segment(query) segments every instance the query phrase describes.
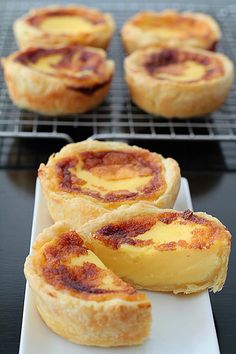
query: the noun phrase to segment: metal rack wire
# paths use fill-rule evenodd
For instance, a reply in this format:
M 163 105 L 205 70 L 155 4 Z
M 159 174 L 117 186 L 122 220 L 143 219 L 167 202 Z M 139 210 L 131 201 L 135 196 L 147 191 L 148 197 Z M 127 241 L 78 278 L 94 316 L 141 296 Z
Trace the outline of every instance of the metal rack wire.
M 123 2 L 118 3 L 101 1 L 98 8 L 112 12 L 116 20 L 118 28 L 109 51 L 109 56 L 116 60 L 116 72 L 110 93 L 104 103 L 94 111 L 84 114 L 65 117 L 44 117 L 34 113 L 18 109 L 10 101 L 2 75 L 0 79 L 0 137 L 17 137 L 62 138 L 69 142 L 83 138 L 114 139 L 149 139 L 198 140 L 213 141 L 226 140 L 231 141 L 236 140 L 236 87 L 235 84 L 226 103 L 221 109 L 206 117 L 189 120 L 178 120 L 157 118 L 143 112 L 131 102 L 124 79 L 123 64 L 124 55 L 119 36 L 119 30 L 124 21 L 134 13 L 140 10 L 140 3 L 136 2 L 129 3 Z M 220 24 L 223 34 L 223 38 L 218 49 L 226 54 L 236 62 L 236 16 L 236 6 L 221 8 L 216 6 L 193 4 L 183 5 L 172 3 L 168 8 L 185 9 L 206 12 L 215 17 Z M 27 11 L 32 5 L 28 0 L 19 2 L 6 2 L 0 14 L 0 50 L 1 56 L 7 55 L 17 49 L 13 36 L 12 29 L 13 21 Z M 142 4 L 142 9 L 149 8 L 158 10 L 166 8 L 165 4 L 150 1 Z M 46 5 L 48 1 L 34 1 L 34 7 Z M 94 1 L 86 1 L 87 5 L 94 5 Z

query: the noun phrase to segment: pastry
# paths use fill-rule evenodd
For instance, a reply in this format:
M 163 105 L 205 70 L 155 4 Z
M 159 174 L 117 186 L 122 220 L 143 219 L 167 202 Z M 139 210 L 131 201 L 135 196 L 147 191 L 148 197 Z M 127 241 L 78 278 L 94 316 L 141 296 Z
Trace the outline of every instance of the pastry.
M 220 28 L 214 19 L 208 15 L 200 13 L 184 12 L 180 13 L 173 10 L 164 10 L 166 11 L 159 12 L 147 11 L 138 13 L 126 22 L 123 26 L 121 33 L 123 43 L 127 52 L 130 53 L 137 49 L 153 45 L 161 45 L 165 44 L 178 45 L 185 45 L 210 50 L 214 50 L 215 47 L 221 36 Z
M 137 50 L 125 59 L 125 68 L 126 78 L 132 99 L 140 108 L 149 113 L 169 118 L 187 118 L 204 115 L 217 110 L 225 101 L 233 81 L 234 71 L 233 63 L 224 54 L 217 54 L 207 51 L 199 49 L 187 47 L 159 46 L 154 46 L 143 49 Z
M 50 157 L 47 165 L 41 164 L 39 170 L 39 177 L 51 217 L 55 221 L 65 220 L 75 227 L 123 205 L 129 205 L 141 200 L 151 202 L 160 207 L 172 207 L 178 194 L 180 182 L 180 171 L 177 162 L 170 158 L 165 159 L 160 155 L 138 147 L 116 142 L 104 142 L 89 140 L 67 145 L 58 153 Z
M 108 92 L 112 80 L 114 69 L 114 62 L 106 59 L 106 54 L 104 50 L 88 47 L 82 47 L 78 45 L 71 45 L 66 47 L 48 48 L 30 48 L 16 52 L 2 60 L 5 79 L 11 99 L 19 107 L 38 112 L 47 115 L 60 115 L 85 112 L 97 106 L 104 99 Z
M 33 292 L 37 308 L 42 318 L 54 332 L 73 342 L 86 345 L 105 346 L 117 346 L 138 344 L 144 341 L 149 333 L 151 321 L 151 305 L 145 294 L 140 294 L 131 286 L 120 279 L 99 260 L 94 253 L 87 249 L 79 235 L 65 223 L 57 223 L 40 234 L 33 246 L 32 254 L 27 257 L 24 269 L 26 277 Z
M 13 27 L 16 40 L 20 48 L 24 48 L 32 46 L 44 46 L 53 47 L 59 45 L 65 46 L 73 44 L 79 44 L 92 47 L 107 48 L 114 32 L 115 28 L 115 24 L 111 14 L 103 13 L 95 9 L 73 5 L 68 6 L 54 6 L 33 10 L 20 19 L 16 20 Z
M 231 237 L 230 233 L 220 221 L 213 217 L 201 212 L 194 213 L 188 210 L 183 212 L 167 209 L 159 209 L 149 203 L 140 202 L 135 205 L 121 208 L 89 222 L 78 229 L 78 233 L 84 239 L 85 243 L 102 261 L 105 265 L 124 280 L 136 287 L 156 291 L 164 291 L 188 294 L 210 289 L 216 292 L 221 290 L 226 279 Z

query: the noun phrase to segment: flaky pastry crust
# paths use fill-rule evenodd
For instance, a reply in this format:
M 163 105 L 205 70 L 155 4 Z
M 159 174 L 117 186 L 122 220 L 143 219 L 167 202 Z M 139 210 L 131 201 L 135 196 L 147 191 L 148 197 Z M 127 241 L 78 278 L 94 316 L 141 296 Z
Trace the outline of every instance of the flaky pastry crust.
M 179 190 L 180 182 L 180 172 L 179 167 L 176 161 L 170 158 L 165 158 L 155 153 L 151 153 L 147 150 L 134 146 L 130 146 L 124 143 L 92 141 L 87 140 L 82 142 L 67 145 L 58 153 L 50 157 L 47 165 L 41 164 L 39 170 L 39 177 L 43 192 L 45 196 L 50 214 L 54 221 L 58 221 L 65 220 L 75 227 L 123 205 L 129 205 L 141 200 L 149 201 L 161 208 L 168 207 L 173 207 L 175 201 Z M 122 190 L 117 194 L 108 186 L 106 198 L 92 193 L 98 190 L 96 186 L 92 186 L 98 182 L 92 182 L 91 191 L 78 192 L 76 183 L 79 183 L 76 176 L 68 174 L 68 165 L 75 170 L 78 163 L 77 158 L 80 162 L 81 156 L 86 156 L 86 154 L 93 154 L 83 163 L 98 163 L 98 167 L 95 166 L 95 177 L 99 172 L 104 188 L 106 181 L 104 175 L 108 175 L 108 182 L 125 180 L 125 173 L 135 173 L 134 177 L 141 172 L 147 174 L 148 162 L 142 162 L 136 165 L 134 161 L 143 156 L 151 161 L 151 165 L 156 174 L 157 182 L 159 185 L 158 189 L 150 192 L 144 187 L 142 193 L 137 190 L 135 195 L 130 194 L 129 190 Z M 106 150 L 109 154 L 108 158 L 113 165 L 104 166 L 99 154 L 106 154 Z M 112 158 L 117 159 L 121 158 L 120 165 L 113 164 Z M 132 187 L 132 174 L 127 178 Z M 131 160 L 126 169 L 126 163 L 130 157 Z M 156 171 L 160 168 L 160 172 Z
M 82 113 L 92 109 L 101 103 L 108 93 L 111 83 L 114 71 L 114 61 L 106 59 L 106 52 L 101 49 L 72 45 L 67 47 L 47 48 L 29 48 L 25 50 L 16 52 L 1 60 L 4 71 L 4 76 L 8 89 L 9 94 L 13 102 L 18 106 L 22 108 L 38 112 L 44 115 L 63 115 L 75 113 Z M 37 66 L 37 63 L 53 56 L 59 61 L 51 64 L 46 67 Z
M 133 289 L 134 294 L 130 295 L 127 293 L 126 297 L 119 293 L 119 289 L 106 298 L 106 294 L 94 294 L 91 300 L 89 293 L 84 292 L 76 291 L 72 293 L 65 288 L 52 285 L 45 277 L 51 270 L 49 266 L 46 273 L 42 273 L 41 269 L 46 266 L 41 259 L 47 258 L 47 253 L 52 246 L 47 245 L 52 241 L 57 246 L 66 233 L 72 232 L 70 226 L 65 223 L 58 223 L 45 230 L 38 236 L 37 240 L 33 246 L 32 254 L 27 257 L 24 269 L 25 275 L 33 292 L 37 308 L 42 318 L 51 330 L 73 342 L 85 345 L 90 345 L 107 347 L 114 346 L 133 345 L 142 343 L 149 334 L 151 319 L 151 305 L 145 294 L 139 294 Z M 65 261 L 63 257 L 60 267 L 54 270 L 54 278 L 56 278 Z M 107 273 L 116 278 L 117 278 L 111 271 L 107 270 Z M 60 254 L 53 252 L 54 257 L 60 257 Z M 69 247 L 70 252 L 74 253 L 68 244 L 64 247 Z M 78 278 L 78 286 L 80 286 L 80 281 Z M 81 279 L 81 281 L 87 281 L 87 279 Z M 53 266 L 55 260 L 50 264 Z M 132 288 L 127 284 L 128 289 Z M 73 244 L 77 241 L 73 240 Z
M 123 279 L 137 288 L 147 289 L 147 290 L 189 294 L 209 289 L 215 292 L 220 291 L 224 285 L 227 273 L 229 255 L 230 253 L 231 235 L 224 225 L 216 218 L 202 212 L 194 212 L 189 211 L 181 212 L 170 209 L 160 209 L 149 203 L 140 202 L 128 207 L 124 206 L 87 223 L 78 229 L 80 236 L 84 239 L 85 243 L 104 263 L 108 267 Z M 155 222 L 159 223 L 155 229 Z M 150 233 L 154 227 L 153 235 Z M 148 236 L 144 237 L 146 232 Z
M 205 115 L 216 110 L 224 104 L 233 81 L 234 73 L 234 67 L 232 61 L 224 55 L 190 47 L 160 46 L 153 46 L 143 49 L 137 50 L 125 59 L 125 71 L 126 79 L 132 99 L 140 108 L 149 113 L 162 116 L 168 118 L 188 118 Z M 192 69 L 190 79 L 186 75 L 184 81 L 181 81 L 181 75 Z M 195 68 L 191 69 L 191 65 L 197 65 L 197 69 L 203 72 L 199 77 L 195 76 L 197 72 Z
M 126 50 L 129 54 L 138 49 L 152 45 L 161 45 L 165 44 L 176 45 L 187 45 L 193 47 L 205 49 L 209 50 L 213 50 L 221 37 L 220 29 L 216 21 L 210 16 L 202 13 L 184 12 L 180 13 L 173 10 L 164 10 L 166 11 L 159 12 L 147 11 L 138 13 L 128 20 L 123 26 L 121 32 L 122 41 Z M 158 31 L 159 28 L 162 32 Z
M 33 46 L 53 47 L 59 45 L 64 46 L 72 44 L 78 44 L 106 49 L 108 46 L 115 30 L 115 23 L 112 16 L 107 13 L 103 13 L 95 9 L 81 6 L 72 5 L 68 6 L 53 6 L 32 10 L 29 13 L 15 21 L 13 28 L 16 40 L 21 49 Z M 77 15 L 88 20 L 92 26 L 91 28 L 86 31 L 79 31 L 75 33 L 63 33 L 63 29 L 60 33 L 54 33 L 40 27 L 40 21 L 53 15 L 56 16 L 57 12 L 59 17 L 64 14 L 70 16 Z

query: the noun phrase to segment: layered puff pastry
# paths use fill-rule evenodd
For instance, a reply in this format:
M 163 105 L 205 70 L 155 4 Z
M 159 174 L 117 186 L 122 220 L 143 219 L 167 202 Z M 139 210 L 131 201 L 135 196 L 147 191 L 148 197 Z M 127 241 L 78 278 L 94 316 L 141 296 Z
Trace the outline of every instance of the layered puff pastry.
M 44 195 L 46 199 L 50 215 L 54 221 L 65 220 L 76 228 L 86 222 L 123 205 L 131 205 L 141 200 L 150 202 L 160 207 L 173 207 L 180 185 L 180 170 L 177 162 L 170 158 L 164 158 L 160 155 L 138 147 L 116 142 L 104 142 L 87 140 L 82 142 L 67 145 L 58 153 L 50 157 L 47 165 L 41 164 L 39 170 L 39 177 Z
M 232 61 L 223 54 L 218 54 L 199 49 L 187 47 L 165 46 L 152 46 L 147 48 L 137 50 L 125 59 L 125 68 L 126 78 L 132 99 L 140 108 L 149 113 L 169 118 L 188 118 L 207 114 L 216 110 L 223 104 L 227 97 L 229 90 L 232 85 L 234 73 L 234 67 Z
M 30 48 L 16 52 L 6 58 L 2 59 L 2 64 L 4 71 L 4 75 L 10 97 L 15 104 L 20 107 L 47 115 L 61 115 L 75 113 L 82 113 L 92 109 L 102 102 L 109 90 L 114 72 L 114 61 L 106 59 L 106 51 L 90 47 L 84 47 L 77 45 L 69 45 L 71 46 L 52 48 Z
M 16 40 L 20 48 L 24 48 L 32 46 L 44 46 L 53 47 L 59 45 L 67 46 L 65 45 L 78 44 L 106 49 L 110 41 L 115 30 L 115 23 L 111 15 L 107 13 L 103 13 L 95 9 L 85 7 L 81 6 L 71 5 L 69 6 L 54 6 L 33 10 L 20 19 L 16 20 L 13 27 Z
M 139 344 L 145 340 L 149 334 L 151 321 L 151 305 L 145 294 L 138 293 L 134 288 L 120 279 L 102 263 L 94 253 L 87 249 L 79 235 L 66 224 L 62 222 L 44 230 L 38 237 L 33 247 L 32 254 L 27 257 L 24 269 L 26 277 L 33 292 L 37 308 L 42 318 L 51 330 L 73 342 L 86 345 L 103 346 L 118 346 Z
M 123 43 L 125 48 L 128 53 L 131 53 L 137 49 L 153 45 L 161 45 L 165 44 L 176 45 L 185 45 L 210 50 L 214 50 L 221 37 L 221 31 L 216 21 L 211 17 L 205 14 L 200 13 L 184 12 L 180 13 L 173 10 L 164 10 L 166 11 L 159 12 L 147 11 L 138 13 L 128 20 L 123 26 L 121 33 Z
M 82 226 L 78 231 L 85 243 L 104 263 L 110 269 L 124 280 L 136 287 L 156 291 L 163 291 L 188 294 L 210 289 L 216 292 L 221 290 L 226 278 L 231 239 L 230 233 L 220 221 L 213 217 L 201 212 L 194 213 L 189 210 L 182 212 L 169 209 L 160 209 L 148 203 L 139 202 L 135 205 L 122 207 Z

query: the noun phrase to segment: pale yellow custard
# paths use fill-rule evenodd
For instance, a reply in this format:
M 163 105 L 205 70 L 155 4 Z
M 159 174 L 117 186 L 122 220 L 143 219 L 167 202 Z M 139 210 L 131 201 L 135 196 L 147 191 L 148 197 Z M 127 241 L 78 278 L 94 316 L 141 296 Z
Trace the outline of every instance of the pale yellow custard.
M 43 56 L 36 61 L 32 63 L 30 63 L 30 66 L 38 70 L 42 71 L 46 73 L 53 73 L 57 71 L 55 68 L 55 64 L 59 64 L 57 63 L 61 60 L 62 56 L 61 54 L 50 54 L 52 55 Z
M 45 31 L 52 34 L 69 34 L 84 33 L 92 31 L 94 31 L 94 25 L 89 21 L 83 18 L 78 16 L 73 16 L 65 15 L 63 16 L 51 16 L 45 17 L 45 18 L 40 25 L 40 28 Z
M 98 176 L 86 170 L 79 169 L 77 173 L 77 177 L 85 181 L 86 183 L 83 188 L 94 189 L 100 191 L 102 195 L 112 190 L 113 191 L 126 190 L 130 192 L 137 192 L 138 188 L 144 186 L 149 183 L 152 177 L 151 175 L 145 176 L 132 176 L 132 175 L 125 177 L 118 177 L 117 179 L 114 175 L 112 178 L 106 178 L 106 175 Z
M 169 68 L 169 72 L 159 72 L 154 76 L 157 78 L 172 80 L 174 79 L 176 81 L 182 82 L 186 82 L 200 80 L 204 75 L 206 71 L 205 67 L 202 65 L 193 61 L 187 61 L 183 64 L 173 64 L 172 69 L 170 66 Z M 171 74 L 171 70 L 172 72 L 174 74 Z

